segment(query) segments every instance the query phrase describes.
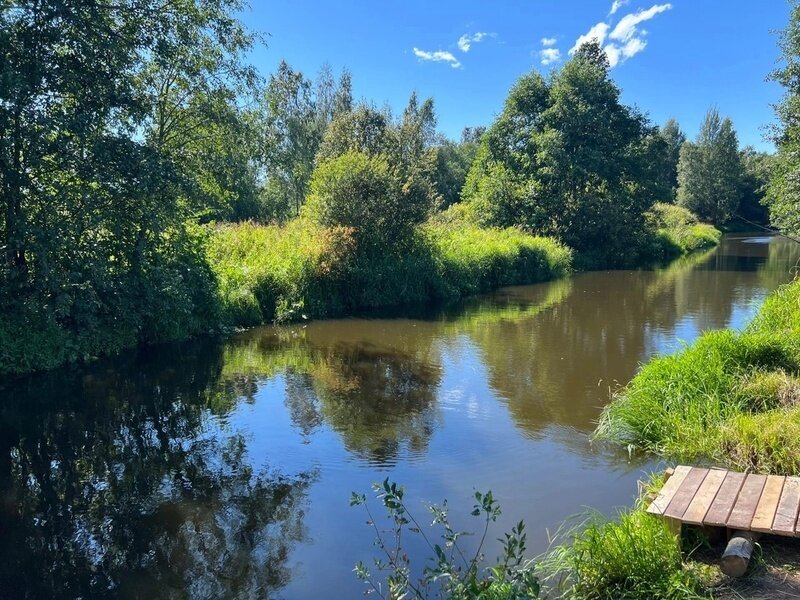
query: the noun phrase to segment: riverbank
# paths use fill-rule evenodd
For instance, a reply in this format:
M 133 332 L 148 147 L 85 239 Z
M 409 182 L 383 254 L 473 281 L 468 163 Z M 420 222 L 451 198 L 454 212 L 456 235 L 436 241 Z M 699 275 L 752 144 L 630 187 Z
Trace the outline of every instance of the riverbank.
M 674 461 L 723 466 L 746 471 L 800 475 L 800 280 L 795 280 L 772 293 L 751 323 L 741 333 L 729 330 L 707 332 L 693 345 L 676 354 L 653 359 L 604 409 L 595 437 L 625 446 L 631 451 L 656 455 Z M 666 522 L 647 515 L 641 500 L 632 510 L 622 512 L 616 521 L 596 520 L 569 533 L 575 539 L 554 551 L 544 565 L 551 573 L 569 579 L 571 591 L 579 597 L 612 598 L 624 593 L 629 598 L 654 598 L 737 597 L 737 590 L 753 587 L 758 598 L 762 590 L 774 589 L 776 579 L 797 579 L 797 562 L 794 566 L 768 552 L 756 564 L 752 583 L 733 582 L 720 574 L 715 561 L 709 560 L 708 543 L 698 532 L 691 532 L 682 540 L 670 532 Z M 655 555 L 664 557 L 657 568 L 643 570 L 637 557 Z M 661 482 L 655 481 L 651 487 L 657 489 Z
M 219 226 L 209 242 L 209 262 L 217 277 L 223 324 L 240 327 L 268 322 L 318 318 L 349 314 L 371 308 L 449 301 L 502 286 L 538 282 L 565 276 L 572 268 L 572 251 L 553 239 L 531 236 L 514 229 L 484 229 L 464 224 L 454 225 L 428 224 L 418 228 L 411 240 L 388 248 L 363 247 L 347 228 L 320 228 L 301 219 L 282 226 L 263 226 L 246 224 Z
M 32 372 L 106 356 L 134 346 L 182 340 L 200 334 L 267 323 L 293 321 L 351 315 L 369 309 L 449 302 L 504 286 L 535 283 L 565 276 L 577 265 L 584 269 L 593 262 L 586 256 L 575 257 L 573 251 L 555 239 L 529 235 L 516 228 L 482 228 L 456 210 L 450 210 L 417 227 L 412 236 L 401 243 L 370 247 L 348 227 L 321 227 L 301 218 L 283 225 L 227 224 L 204 228 L 188 228 L 180 252 L 150 274 L 162 283 L 139 292 L 76 288 L 67 295 L 19 301 L 13 310 L 0 316 L 0 374 Z M 717 244 L 720 233 L 711 226 L 700 224 L 690 212 L 671 205 L 656 205 L 648 215 L 648 229 L 639 248 L 630 249 L 633 264 L 653 264 Z M 57 304 L 67 301 L 70 309 L 62 311 Z

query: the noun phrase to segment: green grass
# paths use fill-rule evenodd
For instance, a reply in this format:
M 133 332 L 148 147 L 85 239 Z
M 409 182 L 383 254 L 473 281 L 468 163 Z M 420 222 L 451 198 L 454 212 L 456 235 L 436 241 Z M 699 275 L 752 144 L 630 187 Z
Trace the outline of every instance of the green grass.
M 451 300 L 507 285 L 528 283 L 561 277 L 571 269 L 571 251 L 553 240 L 531 236 L 514 229 L 483 229 L 463 222 L 431 223 L 419 227 L 411 239 L 400 244 L 364 248 L 348 228 L 321 228 L 301 218 L 283 226 L 262 226 L 248 223 L 218 227 L 209 245 L 208 259 L 217 278 L 225 324 L 246 327 L 263 322 L 323 317 L 351 313 L 362 309 Z
M 628 386 L 621 390 L 603 413 L 597 431 L 597 436 L 647 452 L 682 461 L 707 461 L 735 468 L 747 468 L 769 473 L 800 474 L 800 443 L 794 442 L 781 432 L 781 423 L 790 432 L 800 433 L 797 405 L 800 400 L 800 311 L 800 280 L 780 288 L 768 299 L 758 315 L 744 332 L 720 331 L 706 333 L 693 345 L 674 355 L 657 358 L 644 367 Z
M 539 566 L 544 582 L 551 587 L 551 597 L 589 600 L 650 599 L 684 599 L 703 598 L 701 581 L 694 571 L 685 569 L 680 538 L 670 530 L 665 520 L 656 518 L 646 513 L 640 502 L 634 508 L 620 512 L 615 520 L 610 520 L 599 514 L 591 514 L 582 521 L 569 526 L 557 535 L 566 542 L 554 548 L 545 555 Z
M 656 234 L 650 251 L 655 257 L 667 259 L 716 246 L 721 238 L 722 232 L 710 224 L 700 223 L 696 216 L 686 208 L 666 203 L 656 203 L 646 214 L 646 219 L 649 229 Z

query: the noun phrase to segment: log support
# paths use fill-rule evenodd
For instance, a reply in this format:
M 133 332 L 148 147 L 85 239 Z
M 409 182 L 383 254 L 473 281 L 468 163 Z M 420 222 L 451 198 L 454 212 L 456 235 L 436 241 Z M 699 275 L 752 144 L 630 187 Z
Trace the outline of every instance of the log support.
M 720 567 L 723 573 L 732 577 L 741 577 L 747 570 L 754 547 L 759 535 L 758 533 L 747 531 L 734 531 L 731 535 L 730 539 L 720 561 Z

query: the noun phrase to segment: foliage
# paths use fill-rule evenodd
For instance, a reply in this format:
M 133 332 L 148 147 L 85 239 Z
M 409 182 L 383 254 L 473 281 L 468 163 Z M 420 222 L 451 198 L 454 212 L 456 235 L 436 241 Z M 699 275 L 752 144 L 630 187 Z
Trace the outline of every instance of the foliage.
M 717 109 L 713 108 L 707 112 L 695 143 L 687 142 L 682 145 L 678 167 L 678 203 L 695 213 L 701 219 L 720 226 L 729 220 L 741 202 L 741 182 L 743 175 L 743 168 L 738 151 L 738 139 L 729 118 L 722 119 Z
M 475 215 L 482 224 L 508 227 L 514 225 L 558 238 L 581 254 L 593 255 L 596 263 L 617 265 L 635 263 L 644 227 L 643 213 L 662 195 L 653 158 L 664 153 L 664 144 L 638 112 L 619 103 L 620 92 L 610 78 L 603 51 L 588 44 L 547 81 L 535 72 L 522 77 L 511 90 L 500 116 L 484 135 L 464 188 L 463 198 L 474 206 Z
M 442 199 L 442 207 L 446 208 L 459 201 L 460 197 L 468 172 L 477 152 L 481 132 L 476 133 L 467 127 L 462 134 L 462 139 L 458 143 L 445 139 L 441 140 L 436 146 L 437 160 L 435 178 L 437 190 Z
M 696 460 L 704 458 L 736 467 L 758 466 L 759 470 L 795 474 L 800 461 L 795 453 L 795 443 L 787 443 L 778 430 L 783 421 L 790 430 L 796 418 L 795 408 L 799 394 L 796 378 L 800 372 L 800 280 L 778 289 L 766 302 L 759 314 L 744 332 L 720 331 L 706 333 L 693 345 L 674 355 L 657 358 L 644 367 L 628 386 L 619 392 L 604 412 L 597 430 L 597 435 L 634 448 L 680 460 Z
M 298 215 L 307 194 L 316 155 L 329 124 L 339 116 L 347 114 L 352 110 L 351 78 L 348 72 L 344 70 L 337 84 L 328 66 L 323 67 L 315 85 L 300 72 L 291 68 L 285 61 L 281 61 L 275 74 L 271 76 L 263 99 L 266 184 L 264 189 L 266 217 L 281 220 Z
M 684 570 L 680 538 L 670 530 L 666 521 L 647 514 L 640 502 L 635 508 L 620 512 L 614 521 L 595 512 L 582 520 L 561 530 L 557 536 L 566 542 L 552 549 L 542 562 L 541 569 L 546 575 L 545 583 L 552 581 L 559 598 L 577 598 L 589 600 L 645 599 L 681 599 L 702 598 L 700 582 L 691 571 Z
M 741 181 L 740 200 L 735 216 L 745 220 L 745 222 L 767 225 L 769 221 L 769 210 L 764 201 L 775 164 L 775 156 L 764 152 L 758 152 L 749 146 L 743 149 L 740 154 L 743 170 Z
M 382 154 L 372 156 L 358 152 L 349 152 L 321 163 L 314 172 L 305 214 L 313 221 L 323 226 L 343 226 L 353 228 L 361 239 L 368 239 L 385 244 L 396 243 L 409 237 L 414 232 L 414 226 L 424 221 L 430 211 L 430 198 L 409 181 L 402 181 Z
M 669 202 L 675 202 L 677 196 L 678 180 L 678 166 L 681 146 L 686 142 L 686 136 L 675 119 L 669 119 L 659 130 L 659 135 L 665 144 L 665 152 L 662 159 L 661 168 L 661 176 L 663 184 L 669 192 Z
M 781 34 L 779 45 L 781 52 L 781 64 L 771 75 L 771 79 L 779 83 L 785 90 L 784 99 L 775 107 L 779 123 L 773 133 L 773 140 L 778 150 L 766 197 L 772 225 L 785 232 L 800 232 L 800 180 L 797 175 L 800 162 L 800 127 L 798 119 L 800 112 L 800 4 L 796 0 L 792 0 L 789 22 Z
M 236 147 L 235 134 L 244 117 L 237 106 L 241 90 L 258 81 L 242 58 L 256 40 L 233 15 L 241 8 L 238 0 L 192 0 L 164 3 L 147 0 L 125 0 L 113 3 L 69 2 L 20 2 L 0 12 L 0 175 L 0 246 L 4 254 L 0 271 L 0 328 L 4 350 L 1 371 L 34 369 L 114 351 L 132 344 L 186 336 L 209 328 L 215 322 L 213 282 L 190 222 L 238 196 L 248 184 L 243 174 L 240 190 L 222 190 L 244 162 L 238 154 L 216 151 Z M 219 135 L 218 145 L 205 145 L 205 140 Z
M 218 280 L 225 324 L 243 326 L 271 320 L 329 316 L 372 307 L 450 300 L 503 285 L 527 283 L 563 276 L 570 270 L 571 252 L 552 240 L 532 237 L 516 230 L 484 230 L 468 224 L 427 224 L 420 228 L 403 244 L 365 257 L 352 228 L 340 227 L 325 228 L 301 219 L 283 225 L 260 226 L 248 223 L 218 227 L 209 243 L 208 260 Z
M 675 205 L 663 203 L 656 203 L 645 215 L 648 225 L 648 229 L 655 233 L 656 247 L 652 252 L 654 258 L 669 258 L 716 246 L 719 242 L 722 233 L 711 225 L 699 222 L 696 216 L 687 209 Z
M 540 587 L 531 562 L 525 560 L 526 536 L 522 520 L 502 539 L 503 553 L 494 565 L 484 568 L 483 545 L 491 525 L 500 515 L 500 507 L 490 491 L 486 493 L 476 492 L 472 516 L 481 518 L 483 525 L 481 538 L 474 553 L 467 550 L 461 538 L 471 534 L 454 530 L 450 522 L 446 500 L 442 506 L 432 505 L 427 508 L 433 517 L 432 525 L 441 527 L 441 543 L 436 543 L 409 509 L 404 499 L 404 488 L 387 479 L 381 484 L 374 484 L 373 489 L 386 511 L 392 529 L 386 533 L 380 528 L 371 511 L 365 495 L 353 492 L 350 506 L 363 506 L 376 535 L 376 544 L 383 556 L 374 559 L 374 571 L 359 561 L 354 570 L 358 577 L 369 586 L 368 591 L 386 599 L 444 597 L 456 600 L 479 599 L 526 599 L 538 597 Z M 403 539 L 410 534 L 420 536 L 432 554 L 431 564 L 425 567 L 419 581 L 413 572 L 410 560 L 403 547 Z M 385 589 L 378 577 L 387 572 Z

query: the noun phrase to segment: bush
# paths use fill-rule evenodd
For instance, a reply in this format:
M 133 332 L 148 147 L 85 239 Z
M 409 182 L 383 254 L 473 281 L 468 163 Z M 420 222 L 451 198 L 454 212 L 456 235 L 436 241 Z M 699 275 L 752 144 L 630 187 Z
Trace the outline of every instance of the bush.
M 686 208 L 666 203 L 656 203 L 645 215 L 648 230 L 650 234 L 649 242 L 643 243 L 642 257 L 658 260 L 670 259 L 681 255 L 716 246 L 721 238 L 721 232 L 712 225 L 700 223 L 695 215 Z
M 501 541 L 503 545 L 503 554 L 493 566 L 483 567 L 484 558 L 482 547 L 491 524 L 495 522 L 501 513 L 500 507 L 490 491 L 485 494 L 476 491 L 472 516 L 481 518 L 482 534 L 476 551 L 467 552 L 460 539 L 470 534 L 453 530 L 450 522 L 446 501 L 442 506 L 428 505 L 428 511 L 433 517 L 430 529 L 441 528 L 441 543 L 430 536 L 406 504 L 404 488 L 386 479 L 382 484 L 374 484 L 373 489 L 384 507 L 391 530 L 385 533 L 378 525 L 369 507 L 366 495 L 353 492 L 350 506 L 363 506 L 376 535 L 375 545 L 381 552 L 372 569 L 359 561 L 354 570 L 357 576 L 368 585 L 366 593 L 373 593 L 387 600 L 412 596 L 417 599 L 432 598 L 447 598 L 453 600 L 525 600 L 539 597 L 540 586 L 531 561 L 525 560 L 526 538 L 524 523 L 520 521 Z M 420 578 L 414 575 L 409 557 L 401 542 L 413 535 L 421 537 L 432 552 L 431 565 L 425 567 Z M 385 572 L 386 585 L 379 580 Z
M 389 242 L 410 236 L 414 225 L 424 220 L 430 207 L 425 205 L 414 194 L 405 194 L 397 177 L 391 170 L 388 161 L 382 155 L 372 156 L 358 152 L 349 152 L 341 156 L 330 159 L 318 165 L 314 172 L 311 183 L 311 192 L 305 207 L 305 214 L 314 222 L 324 227 L 339 226 L 351 227 L 358 232 L 360 238 L 375 238 Z

